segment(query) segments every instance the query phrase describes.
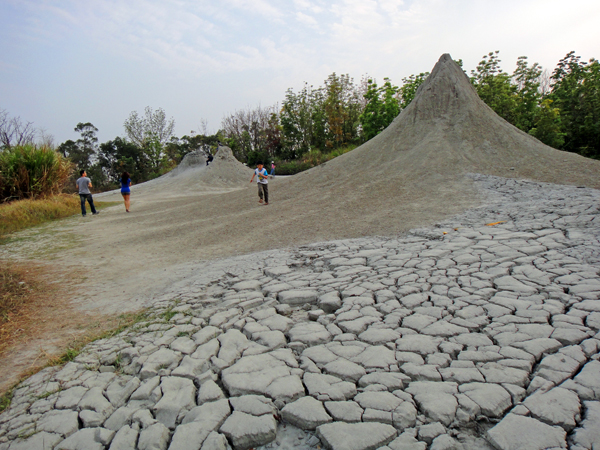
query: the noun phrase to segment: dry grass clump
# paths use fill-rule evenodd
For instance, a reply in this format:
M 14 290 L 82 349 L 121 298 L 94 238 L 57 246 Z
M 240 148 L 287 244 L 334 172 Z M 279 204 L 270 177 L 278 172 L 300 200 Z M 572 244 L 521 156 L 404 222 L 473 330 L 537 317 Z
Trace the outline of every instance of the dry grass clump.
M 21 200 L 4 204 L 0 204 L 0 240 L 8 234 L 14 232 L 52 220 L 58 219 L 74 215 L 80 212 L 80 202 L 79 198 L 71 195 L 64 194 L 55 195 L 55 196 L 34 200 Z
M 23 269 L 15 267 L 12 263 L 10 267 L 6 262 L 0 262 L 0 327 L 7 322 L 11 321 L 11 318 L 20 311 L 22 306 L 26 304 L 28 300 L 35 288 L 35 283 L 31 286 L 31 281 Z M 0 336 L 1 334 L 2 328 L 0 328 Z M 0 343 L 3 339 L 0 338 Z

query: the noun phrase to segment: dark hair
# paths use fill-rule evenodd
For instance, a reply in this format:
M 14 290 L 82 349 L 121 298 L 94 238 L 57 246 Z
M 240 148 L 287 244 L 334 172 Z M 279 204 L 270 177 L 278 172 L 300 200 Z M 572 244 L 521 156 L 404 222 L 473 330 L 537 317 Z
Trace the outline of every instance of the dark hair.
M 121 180 L 125 184 L 130 177 L 130 174 L 126 171 L 122 173 Z
M 259 165 L 264 165 L 263 162 L 259 161 L 255 164 L 258 166 Z
M 83 169 L 80 170 L 80 175 L 83 175 L 85 172 L 85 170 Z

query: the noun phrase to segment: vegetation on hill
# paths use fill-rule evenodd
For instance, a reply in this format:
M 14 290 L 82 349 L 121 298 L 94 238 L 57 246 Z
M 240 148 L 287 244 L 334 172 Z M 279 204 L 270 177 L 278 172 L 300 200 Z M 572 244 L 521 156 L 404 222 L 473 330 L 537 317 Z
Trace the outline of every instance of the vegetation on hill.
M 334 72 L 318 87 L 306 84 L 300 90 L 288 89 L 281 103 L 270 107 L 247 108 L 224 116 L 218 133 L 208 134 L 204 124 L 201 131 L 180 137 L 174 136 L 174 119 L 168 119 L 164 110 L 147 107 L 141 115 L 134 110 L 124 122 L 125 135 L 100 144 L 96 136 L 97 129 L 92 123 L 78 123 L 74 130 L 81 135 L 79 139 L 66 141 L 58 146 L 58 152 L 80 169 L 86 169 L 95 186 L 104 189 L 117 187 L 120 174 L 128 170 L 134 183 L 146 181 L 171 170 L 191 151 L 215 152 L 219 141 L 231 147 L 237 159 L 251 166 L 260 160 L 266 163 L 275 161 L 279 174 L 291 174 L 310 168 L 363 143 L 380 133 L 413 99 L 419 87 L 430 73 L 426 72 L 404 78 L 399 87 L 386 77 L 380 86 L 374 78 L 365 75 L 358 83 L 347 74 L 338 75 Z M 530 65 L 526 56 L 519 57 L 512 75 L 501 69 L 499 51 L 486 54 L 469 77 L 480 98 L 507 121 L 552 147 L 600 159 L 600 63 L 595 59 L 585 62 L 573 52 L 567 54 L 550 74 L 536 63 Z M 5 149 L 32 142 L 36 134 L 31 124 L 9 117 L 6 111 L 0 110 L 0 146 Z

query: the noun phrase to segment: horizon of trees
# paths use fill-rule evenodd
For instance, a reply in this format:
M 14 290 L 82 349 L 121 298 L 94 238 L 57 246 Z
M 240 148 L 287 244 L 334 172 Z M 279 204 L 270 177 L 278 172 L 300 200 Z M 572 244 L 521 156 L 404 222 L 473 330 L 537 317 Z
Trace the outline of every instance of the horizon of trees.
M 335 71 L 318 87 L 306 83 L 297 91 L 289 88 L 280 104 L 238 110 L 223 117 L 220 130 L 213 134 L 208 133 L 204 121 L 198 131 L 178 138 L 174 134 L 175 119 L 168 119 L 164 110 L 147 107 L 142 115 L 134 110 L 124 122 L 124 134 L 99 145 L 97 135 L 98 130 L 91 122 L 79 122 L 74 129 L 81 137 L 59 144 L 57 151 L 95 178 L 97 184 L 107 187 L 117 182 L 121 172 L 128 171 L 135 183 L 149 180 L 171 170 L 191 151 L 214 152 L 219 140 L 229 146 L 238 160 L 252 165 L 259 159 L 285 161 L 301 160 L 311 154 L 339 152 L 361 144 L 383 131 L 412 100 L 430 72 L 403 77 L 401 87 L 396 86 L 386 77 L 380 86 L 373 77 L 363 76 L 358 83 L 347 74 L 338 75 Z M 536 63 L 530 65 L 526 56 L 519 57 L 512 75 L 502 70 L 498 50 L 485 55 L 468 77 L 481 99 L 505 120 L 550 146 L 600 160 L 600 63 L 593 58 L 585 62 L 572 51 L 559 61 L 551 74 Z M 0 109 L 0 149 L 37 142 L 53 147 L 52 138 L 43 130 L 36 130 L 31 122 L 24 122 L 18 117 L 10 117 L 7 111 Z

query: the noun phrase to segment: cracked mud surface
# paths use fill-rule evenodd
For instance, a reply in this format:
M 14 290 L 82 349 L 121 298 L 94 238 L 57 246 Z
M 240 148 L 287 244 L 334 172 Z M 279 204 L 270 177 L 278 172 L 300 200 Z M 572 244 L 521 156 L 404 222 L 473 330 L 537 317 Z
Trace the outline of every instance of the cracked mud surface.
M 116 337 L 91 343 L 73 362 L 35 374 L 17 389 L 11 407 L 0 416 L 0 449 L 49 448 L 147 449 L 308 448 L 356 449 L 549 448 L 590 449 L 600 441 L 600 242 L 600 193 L 595 190 L 478 175 L 471 175 L 487 203 L 429 228 L 416 229 L 396 237 L 375 237 L 317 243 L 288 250 L 276 250 L 200 264 L 153 303 L 153 317 Z

